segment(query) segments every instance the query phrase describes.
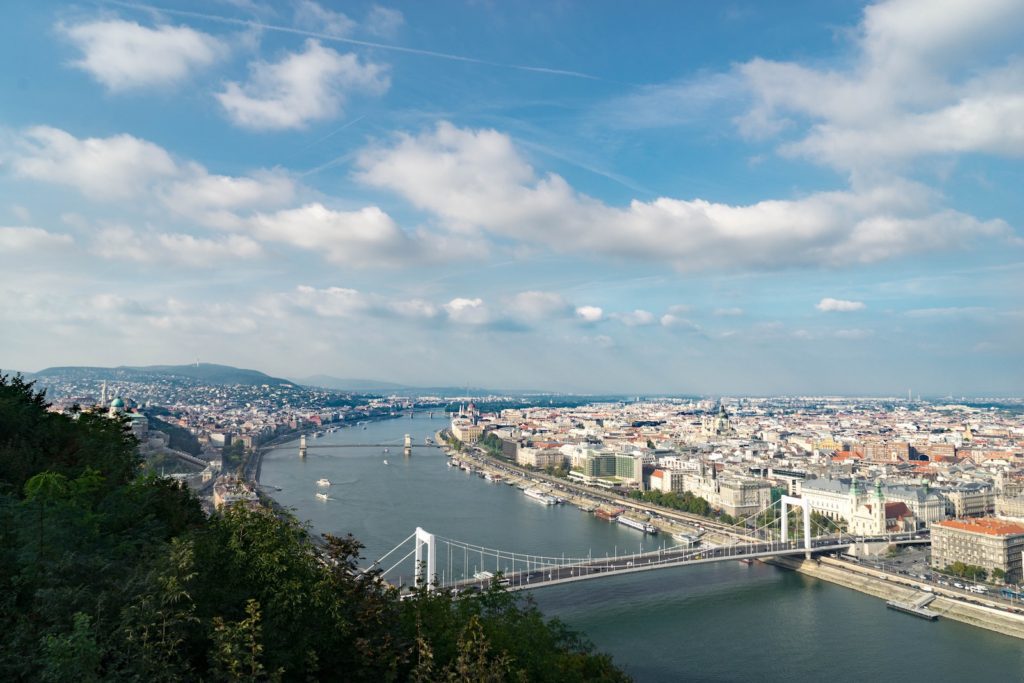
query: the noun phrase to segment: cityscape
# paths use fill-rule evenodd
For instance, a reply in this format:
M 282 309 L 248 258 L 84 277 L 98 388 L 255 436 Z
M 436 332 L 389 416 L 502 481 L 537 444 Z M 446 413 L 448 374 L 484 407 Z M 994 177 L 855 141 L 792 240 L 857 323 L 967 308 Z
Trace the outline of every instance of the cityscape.
M 1019 680 L 1024 667 L 1024 131 L 1024 4 L 1017 0 L 662 3 L 321 0 L 175 0 L 19 3 L 0 11 L 0 54 L 8 66 L 0 120 L 0 586 L 0 680 L 703 681 Z

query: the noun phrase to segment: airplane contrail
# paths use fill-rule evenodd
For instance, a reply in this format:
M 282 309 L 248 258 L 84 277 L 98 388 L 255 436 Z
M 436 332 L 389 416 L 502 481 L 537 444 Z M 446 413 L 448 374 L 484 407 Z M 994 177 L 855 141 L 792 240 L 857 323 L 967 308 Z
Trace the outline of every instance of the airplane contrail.
M 544 67 L 505 63 L 435 51 L 343 37 L 337 35 L 272 24 L 266 24 L 258 21 L 192 11 L 166 8 L 149 4 L 128 2 L 117 0 L 99 0 L 105 4 L 138 10 L 145 10 L 177 16 L 206 20 L 220 23 L 292 34 L 358 46 L 474 64 L 597 81 L 607 81 L 607 79 L 576 71 Z

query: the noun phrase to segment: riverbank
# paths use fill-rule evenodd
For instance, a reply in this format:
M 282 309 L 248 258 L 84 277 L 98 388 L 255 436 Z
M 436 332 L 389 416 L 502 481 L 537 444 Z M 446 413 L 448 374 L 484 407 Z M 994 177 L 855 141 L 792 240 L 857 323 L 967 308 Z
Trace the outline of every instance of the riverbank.
M 927 584 L 835 559 L 824 557 L 818 559 L 774 558 L 765 562 L 888 601 L 910 603 L 923 595 L 922 590 Z M 952 592 L 933 588 L 935 599 L 927 608 L 941 617 L 950 619 L 1024 640 L 1024 615 L 1011 613 L 996 607 L 982 598 L 969 602 Z
M 655 516 L 650 520 L 664 533 L 691 533 L 695 527 L 705 530 L 705 540 L 715 544 L 727 543 L 742 539 L 742 534 L 710 528 L 673 510 L 663 510 L 627 499 L 608 499 L 581 489 L 571 483 L 554 480 L 540 473 L 529 472 L 510 464 L 496 461 L 479 453 L 454 453 L 446 445 L 445 450 L 449 456 L 472 461 L 474 468 L 485 473 L 500 474 L 519 485 L 536 486 L 540 483 L 542 489 L 587 512 L 601 505 L 613 505 Z M 920 597 L 928 584 L 833 558 L 821 557 L 816 559 L 774 558 L 769 563 L 886 600 L 909 603 Z M 1012 613 L 1006 608 L 982 597 L 966 597 L 939 587 L 930 586 L 935 599 L 928 607 L 940 616 L 1024 640 L 1024 613 Z

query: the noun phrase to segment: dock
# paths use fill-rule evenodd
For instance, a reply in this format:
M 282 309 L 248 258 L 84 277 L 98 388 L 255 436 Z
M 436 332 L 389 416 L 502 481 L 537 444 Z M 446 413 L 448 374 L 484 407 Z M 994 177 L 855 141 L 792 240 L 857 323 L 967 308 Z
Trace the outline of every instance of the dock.
M 931 621 L 937 621 L 939 614 L 926 608 L 936 597 L 932 594 L 927 594 L 909 603 L 894 601 L 887 601 L 886 606 L 891 609 L 909 614 Z

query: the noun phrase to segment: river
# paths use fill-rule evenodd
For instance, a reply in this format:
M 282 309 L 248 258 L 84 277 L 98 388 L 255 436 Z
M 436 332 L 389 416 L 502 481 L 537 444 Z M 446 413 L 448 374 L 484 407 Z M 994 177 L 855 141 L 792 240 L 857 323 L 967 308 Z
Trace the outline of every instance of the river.
M 878 677 L 909 681 L 1024 681 L 1024 641 L 947 620 L 928 622 L 887 610 L 881 600 L 805 576 L 766 565 L 726 562 L 608 578 L 541 589 L 532 594 L 546 615 L 559 618 L 583 633 L 639 681 L 868 680 Z M 442 536 L 494 548 L 544 555 L 584 556 L 655 549 L 666 540 L 602 521 L 571 506 L 545 506 L 526 497 L 520 490 L 447 467 L 440 448 L 416 448 L 408 459 L 402 455 L 402 439 L 407 432 L 418 445 L 448 422 L 421 415 L 369 423 L 307 440 L 310 446 L 352 443 L 392 444 L 385 455 L 382 448 L 311 448 L 305 461 L 297 457 L 297 441 L 265 454 L 261 483 L 278 489 L 273 496 L 318 532 L 351 533 L 366 545 L 365 556 L 372 561 L 392 549 L 418 526 Z M 457 565 L 478 568 L 473 557 L 438 560 L 438 572 L 461 571 Z M 328 501 L 318 500 L 316 480 L 329 478 Z M 411 558 L 394 573 L 408 582 L 413 566 Z

